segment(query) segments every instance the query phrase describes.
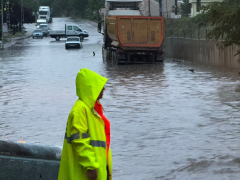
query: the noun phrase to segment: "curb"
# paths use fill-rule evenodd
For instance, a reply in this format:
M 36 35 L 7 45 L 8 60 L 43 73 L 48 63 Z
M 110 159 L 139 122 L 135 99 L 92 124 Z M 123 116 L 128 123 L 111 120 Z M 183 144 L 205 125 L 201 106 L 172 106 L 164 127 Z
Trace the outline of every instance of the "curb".
M 29 36 L 18 38 L 20 39 L 15 39 L 17 40 L 21 40 L 26 39 L 32 36 L 33 35 L 29 35 Z
M 16 41 L 18 41 L 18 40 L 23 40 L 28 38 L 31 37 L 32 35 L 28 35 L 29 36 L 19 37 L 19 38 L 15 38 L 15 39 L 11 38 L 11 41 L 13 41 L 12 43 L 10 42 L 10 43 L 7 43 L 3 45 L 8 47 L 4 47 L 4 49 L 7 49 L 12 47 L 15 46 L 17 43 Z M 15 41 L 15 42 L 14 41 Z M 8 45 L 7 45 L 8 44 Z

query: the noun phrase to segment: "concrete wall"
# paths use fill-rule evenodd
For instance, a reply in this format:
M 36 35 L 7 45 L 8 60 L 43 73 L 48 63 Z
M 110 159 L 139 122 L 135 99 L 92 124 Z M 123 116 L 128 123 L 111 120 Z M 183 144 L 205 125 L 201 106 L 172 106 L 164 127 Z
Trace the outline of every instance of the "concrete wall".
M 61 155 L 61 149 L 57 147 L 43 146 L 33 144 L 13 143 L 15 142 L 1 141 L 0 139 L 0 180 L 57 180 L 58 174 Z
M 232 68 L 240 69 L 240 63 L 238 63 L 239 55 L 235 56 L 234 55 L 240 48 L 236 45 L 230 46 L 226 48 L 223 50 L 218 49 L 217 44 L 217 42 L 204 40 L 198 40 L 179 38 L 175 38 L 167 37 L 166 39 L 165 37 L 163 49 L 165 53 L 165 57 L 195 62 L 203 64 Z

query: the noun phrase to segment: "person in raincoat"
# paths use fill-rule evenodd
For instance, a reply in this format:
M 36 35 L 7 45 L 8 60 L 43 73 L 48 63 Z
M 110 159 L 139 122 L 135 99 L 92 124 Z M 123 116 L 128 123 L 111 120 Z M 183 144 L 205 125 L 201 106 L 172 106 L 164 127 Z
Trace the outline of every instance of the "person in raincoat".
M 76 79 L 76 93 L 79 98 L 75 103 L 70 113 L 69 113 L 63 145 L 62 153 L 59 171 L 58 180 L 112 180 L 112 159 L 110 146 L 110 123 L 107 118 L 103 114 L 103 108 L 99 101 L 102 98 L 104 89 L 107 79 L 90 70 L 83 68 L 78 73 Z

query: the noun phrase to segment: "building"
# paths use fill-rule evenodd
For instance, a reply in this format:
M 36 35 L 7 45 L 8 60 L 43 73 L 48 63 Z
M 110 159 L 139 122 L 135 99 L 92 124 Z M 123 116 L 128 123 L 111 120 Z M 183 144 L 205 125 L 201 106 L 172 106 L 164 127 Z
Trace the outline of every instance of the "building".
M 170 18 L 174 18 L 175 17 L 175 13 L 173 12 L 172 11 L 172 7 L 175 6 L 175 0 L 162 0 L 162 13 L 164 18 L 166 19 Z
M 160 15 L 159 8 L 159 2 L 158 2 L 154 0 L 143 0 L 144 4 L 145 15 L 148 16 L 158 16 Z M 150 3 L 150 7 L 149 9 L 149 5 Z M 149 11 L 150 9 L 150 13 Z
M 184 4 L 183 0 L 177 0 L 178 11 L 176 16 L 175 13 L 175 0 L 162 0 L 162 12 L 163 16 L 165 19 L 174 18 L 181 18 L 181 15 L 179 11 L 180 11 L 181 5 L 183 2 Z
M 201 12 L 197 12 L 197 0 L 189 0 L 189 3 L 191 3 L 191 17 L 193 17 L 200 13 Z M 200 0 L 201 4 L 201 6 L 204 6 L 211 2 L 221 2 L 224 0 Z

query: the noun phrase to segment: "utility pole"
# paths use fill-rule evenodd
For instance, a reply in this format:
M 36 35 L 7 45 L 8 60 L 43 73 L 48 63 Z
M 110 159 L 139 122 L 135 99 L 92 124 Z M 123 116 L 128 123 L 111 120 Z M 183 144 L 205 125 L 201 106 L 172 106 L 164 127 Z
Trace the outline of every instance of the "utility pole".
M 148 0 L 148 4 L 149 12 L 149 16 L 151 16 L 151 15 L 150 2 L 150 0 Z
M 2 50 L 4 48 L 3 41 L 3 0 L 1 0 L 1 4 L 2 18 Z
M 9 0 L 7 0 L 7 4 L 6 15 L 6 19 L 8 28 L 10 28 L 10 11 L 9 7 L 10 3 Z
M 21 24 L 23 27 L 24 19 L 24 13 L 23 4 L 23 0 L 21 0 Z
M 159 5 L 160 15 L 162 18 L 162 10 L 163 12 L 162 5 L 162 0 L 159 0 Z
M 177 0 L 175 0 L 175 15 L 176 17 L 178 13 L 177 10 L 177 6 L 178 8 L 177 4 Z
M 167 18 L 168 20 L 168 11 L 167 0 L 166 1 L 166 6 Z

